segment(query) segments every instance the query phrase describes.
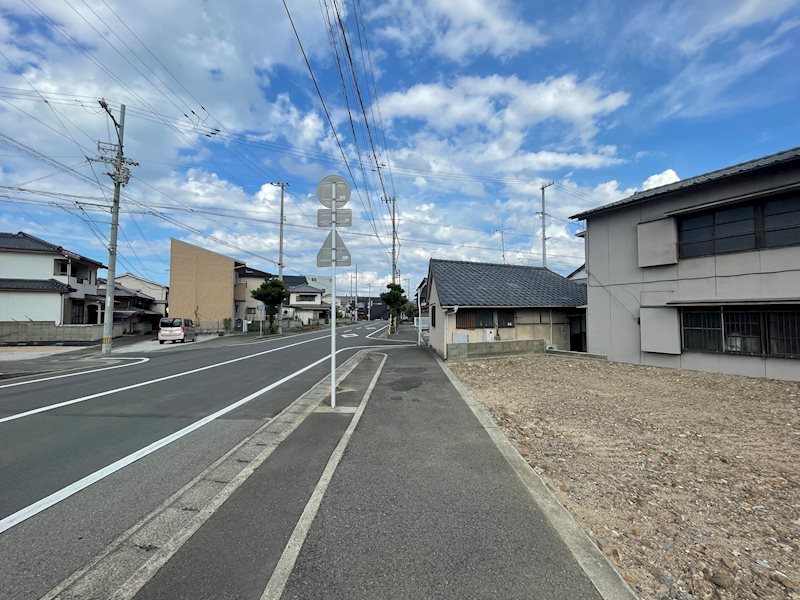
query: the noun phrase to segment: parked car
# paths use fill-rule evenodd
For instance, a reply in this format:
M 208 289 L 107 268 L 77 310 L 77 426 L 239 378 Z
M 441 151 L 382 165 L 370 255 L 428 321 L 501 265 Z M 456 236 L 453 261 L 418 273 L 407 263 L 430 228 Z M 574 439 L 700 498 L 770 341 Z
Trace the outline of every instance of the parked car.
M 178 341 L 183 342 L 196 340 L 196 331 L 192 320 L 179 317 L 169 317 L 160 319 L 158 337 L 159 344 L 163 344 L 167 341 L 174 343 Z

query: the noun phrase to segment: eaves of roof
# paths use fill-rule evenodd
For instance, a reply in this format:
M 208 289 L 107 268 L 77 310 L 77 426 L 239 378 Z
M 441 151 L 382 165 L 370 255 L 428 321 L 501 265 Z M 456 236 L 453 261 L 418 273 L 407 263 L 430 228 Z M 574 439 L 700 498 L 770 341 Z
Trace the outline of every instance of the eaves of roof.
M 711 184 L 727 178 L 751 173 L 792 162 L 800 162 L 800 146 L 791 149 L 734 165 L 665 185 L 638 192 L 626 198 L 571 216 L 571 219 L 582 220 L 595 215 L 608 212 L 676 192 L 698 186 Z

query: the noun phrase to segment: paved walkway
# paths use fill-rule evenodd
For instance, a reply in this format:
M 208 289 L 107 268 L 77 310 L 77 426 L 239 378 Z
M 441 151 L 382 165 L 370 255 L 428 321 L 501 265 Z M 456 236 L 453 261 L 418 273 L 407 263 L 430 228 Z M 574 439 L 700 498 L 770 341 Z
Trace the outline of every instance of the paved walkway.
M 427 349 L 393 349 L 346 453 L 324 498 L 288 582 L 283 598 L 491 598 L 592 599 L 600 596 L 505 459 Z

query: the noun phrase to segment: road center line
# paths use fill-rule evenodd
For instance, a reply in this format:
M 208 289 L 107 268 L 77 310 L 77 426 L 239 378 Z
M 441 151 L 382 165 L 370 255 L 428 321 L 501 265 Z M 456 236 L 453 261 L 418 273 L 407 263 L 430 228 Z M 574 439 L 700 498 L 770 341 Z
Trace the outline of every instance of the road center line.
M 109 360 L 120 360 L 139 361 L 130 363 L 94 369 L 72 373 L 57 375 L 38 379 L 19 382 L 0 385 L 0 389 L 7 388 L 41 382 L 87 374 L 103 371 L 127 367 L 149 361 L 150 359 L 145 357 L 137 358 L 115 357 Z M 101 359 L 105 361 L 110 359 Z
M 188 375 L 249 359 L 290 348 L 296 346 L 324 339 L 329 336 L 306 340 L 241 357 L 174 374 L 105 391 L 42 407 L 0 418 L 0 424 L 6 422 L 70 405 L 145 386 Z
M 330 353 L 324 357 L 289 375 L 197 421 L 118 460 L 26 507 L 0 520 L 0 534 L 101 480 L 114 473 L 200 428 L 209 423 L 315 367 L 330 359 Z M 352 348 L 343 348 L 336 353 L 352 350 Z

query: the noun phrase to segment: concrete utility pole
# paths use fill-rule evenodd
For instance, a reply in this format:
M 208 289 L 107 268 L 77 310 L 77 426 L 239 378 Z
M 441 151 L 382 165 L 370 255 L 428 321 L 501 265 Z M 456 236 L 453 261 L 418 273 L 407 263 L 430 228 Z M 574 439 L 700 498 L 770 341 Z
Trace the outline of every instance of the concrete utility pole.
M 397 254 L 396 247 L 397 238 L 396 217 L 396 197 L 386 198 L 386 203 L 391 203 L 392 234 L 392 283 L 396 283 L 397 271 L 397 263 L 396 258 Z
M 545 189 L 550 186 L 554 185 L 554 181 L 551 181 L 541 186 L 541 201 L 542 243 L 542 266 L 546 268 L 546 227 L 545 196 Z
M 502 257 L 502 264 L 506 264 L 505 250 L 504 241 L 504 229 L 497 229 L 496 228 L 495 233 L 500 233 L 501 235 Z
M 103 162 L 114 166 L 114 171 L 107 173 L 114 183 L 111 229 L 110 234 L 104 321 L 102 347 L 101 354 L 110 354 L 112 349 L 113 327 L 113 316 L 115 296 L 115 279 L 120 196 L 121 187 L 127 185 L 130 178 L 130 171 L 127 165 L 138 166 L 139 163 L 125 158 L 123 146 L 125 115 L 126 106 L 122 104 L 120 108 L 120 119 L 118 123 L 105 100 L 101 99 L 98 103 L 107 113 L 114 124 L 118 139 L 118 144 L 111 144 L 98 142 L 98 151 L 105 155 L 91 160 L 98 162 Z M 114 158 L 107 156 L 111 151 L 115 152 Z
M 283 275 L 284 259 L 283 255 L 284 237 L 284 224 L 285 220 L 284 211 L 284 193 L 285 189 L 289 184 L 285 182 L 270 182 L 271 185 L 280 187 L 281 192 L 280 203 L 279 245 L 278 279 L 283 282 Z M 278 335 L 283 334 L 283 304 L 279 305 L 278 324 Z
M 355 291 L 354 322 L 358 323 L 358 268 L 356 263 L 355 268 Z
M 371 309 L 372 305 L 371 290 L 371 282 L 368 286 L 367 310 L 367 320 L 371 322 Z

